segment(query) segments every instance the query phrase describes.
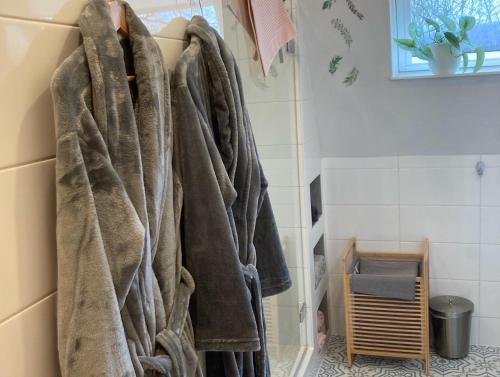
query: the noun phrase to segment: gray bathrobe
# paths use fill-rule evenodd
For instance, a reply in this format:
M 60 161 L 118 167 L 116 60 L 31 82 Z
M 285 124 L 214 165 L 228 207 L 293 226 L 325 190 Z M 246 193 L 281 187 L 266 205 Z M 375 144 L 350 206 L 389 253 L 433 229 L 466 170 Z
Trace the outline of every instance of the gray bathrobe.
M 252 376 L 269 376 L 262 304 L 262 297 L 282 292 L 290 287 L 291 281 L 285 262 L 267 190 L 267 185 L 257 153 L 249 119 L 245 106 L 241 81 L 234 57 L 220 36 L 200 17 L 194 17 L 188 26 L 187 33 L 190 42 L 177 64 L 173 82 L 173 109 L 175 143 L 174 162 L 180 173 L 184 193 L 183 218 L 183 256 L 185 265 L 196 281 L 197 289 L 191 302 L 191 308 L 197 349 L 211 351 L 232 351 L 207 354 L 207 375 L 215 377 Z
M 117 376 L 165 376 L 172 377 L 201 376 L 188 309 L 190 296 L 195 288 L 192 276 L 181 266 L 180 219 L 182 191 L 178 178 L 172 167 L 172 130 L 169 81 L 158 45 L 128 5 L 126 9 L 130 35 L 129 41 L 119 39 L 113 27 L 106 0 L 91 0 L 84 10 L 79 21 L 84 43 L 56 70 L 52 85 L 57 129 L 57 221 L 58 273 L 58 345 L 62 377 Z M 126 71 L 135 69 L 136 81 L 128 85 Z

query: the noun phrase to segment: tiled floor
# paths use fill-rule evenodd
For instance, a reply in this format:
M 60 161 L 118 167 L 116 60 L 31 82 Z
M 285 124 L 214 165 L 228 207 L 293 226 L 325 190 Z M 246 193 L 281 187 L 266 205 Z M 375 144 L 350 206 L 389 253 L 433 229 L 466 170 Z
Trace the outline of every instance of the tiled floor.
M 346 363 L 345 341 L 343 337 L 331 336 L 328 340 L 327 347 L 318 365 L 308 377 L 334 377 L 338 376 L 361 377 L 424 377 L 422 362 L 362 356 L 356 356 L 352 369 L 347 368 Z M 460 360 L 450 360 L 442 358 L 433 352 L 431 356 L 431 377 L 500 377 L 500 347 L 472 346 L 468 357 Z
M 289 377 L 295 362 L 299 354 L 300 348 L 299 346 L 279 345 L 268 345 L 268 349 L 270 362 L 271 374 L 272 377 Z

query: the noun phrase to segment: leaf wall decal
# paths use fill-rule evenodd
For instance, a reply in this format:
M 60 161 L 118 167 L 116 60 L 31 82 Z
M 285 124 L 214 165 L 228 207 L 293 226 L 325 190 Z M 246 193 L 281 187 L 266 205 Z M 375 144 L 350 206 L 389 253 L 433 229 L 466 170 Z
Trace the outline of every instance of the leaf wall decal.
M 343 82 L 343 84 L 347 87 L 348 87 L 354 84 L 358 78 L 359 74 L 359 70 L 355 67 L 353 67 L 353 68 L 345 78 Z
M 346 0 L 346 2 L 350 11 L 357 17 L 362 21 L 364 18 L 364 14 L 359 11 L 356 6 L 352 0 Z
M 340 63 L 340 61 L 344 58 L 341 56 L 338 55 L 334 56 L 330 62 L 329 67 L 329 71 L 331 75 L 335 74 L 337 70 Z

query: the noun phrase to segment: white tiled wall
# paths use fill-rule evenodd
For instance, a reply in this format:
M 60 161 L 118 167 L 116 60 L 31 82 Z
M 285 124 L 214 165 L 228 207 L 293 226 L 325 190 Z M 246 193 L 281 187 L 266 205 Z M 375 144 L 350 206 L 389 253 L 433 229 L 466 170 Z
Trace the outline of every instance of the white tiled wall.
M 0 82 L 3 89 L 0 93 L 0 209 L 0 377 L 54 377 L 59 376 L 56 347 L 56 279 L 57 273 L 55 240 L 54 135 L 54 124 L 49 86 L 50 79 L 55 69 L 79 44 L 79 35 L 76 21 L 86 0 L 49 0 L 40 2 L 28 0 L 1 0 L 0 8 Z M 131 5 L 150 28 L 154 30 L 168 66 L 172 69 L 183 48 L 184 22 L 167 23 L 158 16 L 161 12 L 176 10 L 175 6 L 189 8 L 190 2 L 170 0 L 128 0 Z M 192 2 L 192 7 L 197 10 L 199 4 Z M 206 0 L 204 4 L 219 2 Z
M 500 156 L 486 155 L 467 155 L 463 156 L 416 156 L 361 158 L 332 158 L 323 160 L 324 196 L 326 213 L 327 259 L 329 268 L 331 307 L 337 316 L 334 330 L 343 333 L 343 311 L 342 286 L 340 265 L 342 251 L 350 237 L 357 237 L 360 250 L 395 250 L 412 251 L 420 248 L 420 241 L 428 237 L 431 243 L 430 253 L 431 296 L 446 294 L 460 295 L 472 300 L 475 305 L 472 334 L 473 344 L 500 345 Z M 475 164 L 482 160 L 487 168 L 482 178 L 476 173 Z

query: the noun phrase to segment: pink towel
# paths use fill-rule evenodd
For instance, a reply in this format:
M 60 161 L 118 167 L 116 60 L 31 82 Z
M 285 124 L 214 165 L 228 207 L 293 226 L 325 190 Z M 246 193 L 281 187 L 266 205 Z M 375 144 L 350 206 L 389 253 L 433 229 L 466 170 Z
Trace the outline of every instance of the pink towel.
M 282 0 L 227 0 L 227 4 L 240 22 L 250 35 L 256 47 L 258 56 L 265 76 L 267 76 L 271 65 L 280 48 L 289 41 L 295 37 L 296 33 L 294 26 L 284 6 Z

